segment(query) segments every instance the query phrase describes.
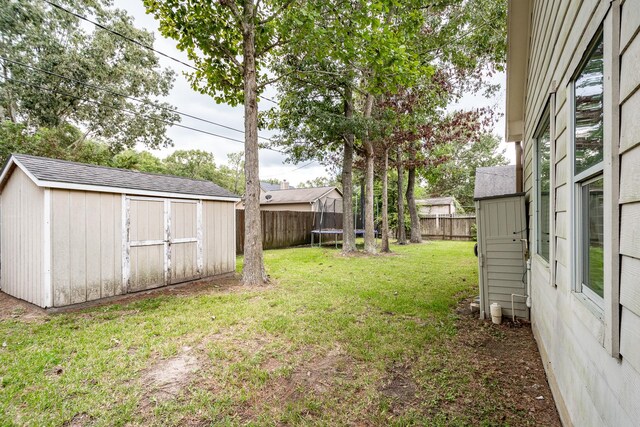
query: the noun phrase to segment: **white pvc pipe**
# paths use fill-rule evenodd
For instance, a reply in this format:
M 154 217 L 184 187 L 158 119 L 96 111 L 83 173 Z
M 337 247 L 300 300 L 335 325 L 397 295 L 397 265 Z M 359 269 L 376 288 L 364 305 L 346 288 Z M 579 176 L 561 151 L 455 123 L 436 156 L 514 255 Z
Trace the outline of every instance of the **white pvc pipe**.
M 531 261 L 529 258 L 526 263 L 527 269 L 527 276 L 526 274 L 527 280 L 527 293 L 526 306 L 530 309 L 532 305 L 531 294 Z
M 514 301 L 514 296 L 530 299 L 529 298 L 527 295 L 513 294 L 511 294 L 511 300 L 512 318 L 513 322 L 515 322 L 515 318 Z

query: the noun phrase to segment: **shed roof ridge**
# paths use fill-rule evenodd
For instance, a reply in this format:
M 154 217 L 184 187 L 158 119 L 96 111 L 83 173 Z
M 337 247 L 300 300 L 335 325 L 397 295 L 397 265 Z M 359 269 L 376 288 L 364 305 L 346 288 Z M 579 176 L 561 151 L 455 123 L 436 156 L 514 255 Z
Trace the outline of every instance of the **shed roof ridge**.
M 34 159 L 38 159 L 63 163 L 82 166 L 127 172 L 137 174 L 142 174 L 146 175 L 168 177 L 191 181 L 210 183 L 220 187 L 219 185 L 212 181 L 203 179 L 186 177 L 177 175 L 158 173 L 154 172 L 140 171 L 132 169 L 120 168 L 111 166 L 99 165 L 88 163 L 78 162 L 67 160 L 47 157 L 13 153 L 11 155 L 19 160 L 19 157 L 26 157 Z M 27 165 L 23 165 L 23 166 L 28 168 Z

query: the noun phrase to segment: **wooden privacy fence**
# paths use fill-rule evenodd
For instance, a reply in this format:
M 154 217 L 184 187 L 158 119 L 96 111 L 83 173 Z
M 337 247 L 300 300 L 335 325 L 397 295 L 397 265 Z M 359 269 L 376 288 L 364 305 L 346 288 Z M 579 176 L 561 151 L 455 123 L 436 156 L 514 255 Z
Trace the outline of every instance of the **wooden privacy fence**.
M 315 228 L 319 228 L 319 214 L 312 212 L 284 211 L 261 211 L 262 233 L 263 249 L 273 249 L 310 244 L 311 240 L 311 231 Z M 236 252 L 239 254 L 243 253 L 244 245 L 244 239 L 245 221 L 244 210 L 236 210 Z M 323 223 L 335 225 L 339 229 L 342 225 L 342 214 L 336 213 L 325 213 L 323 219 Z M 328 236 L 326 241 L 332 241 Z
M 434 240 L 473 240 L 475 237 L 475 232 L 473 226 L 476 222 L 476 215 L 458 214 L 443 214 L 441 215 L 428 215 L 420 218 L 421 231 L 423 238 Z

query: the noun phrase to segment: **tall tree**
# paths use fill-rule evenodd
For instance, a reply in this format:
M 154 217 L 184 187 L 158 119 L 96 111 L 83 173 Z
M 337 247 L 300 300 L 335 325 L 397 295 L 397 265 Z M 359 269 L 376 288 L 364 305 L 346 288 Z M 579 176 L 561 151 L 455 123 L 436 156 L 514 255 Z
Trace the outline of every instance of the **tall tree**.
M 177 39 L 179 48 L 187 52 L 188 57 L 195 63 L 196 71 L 189 74 L 192 87 L 202 93 L 211 95 L 217 102 L 225 102 L 233 105 L 244 104 L 245 159 L 245 231 L 243 283 L 248 285 L 261 284 L 268 282 L 263 260 L 259 198 L 260 194 L 259 173 L 258 112 L 258 97 L 271 79 L 265 70 L 273 50 L 285 43 L 293 31 L 303 27 L 302 13 L 294 21 L 300 24 L 294 28 L 287 17 L 290 11 L 303 12 L 298 7 L 292 8 L 293 0 L 222 0 L 214 2 L 207 0 L 196 0 L 185 2 L 178 0 L 144 0 L 147 12 L 152 14 L 160 23 L 160 30 L 165 36 Z
M 111 8 L 109 0 L 97 0 L 86 4 L 72 0 L 61 0 L 57 2 L 64 9 L 53 7 L 41 0 L 0 1 L 0 119 L 24 124 L 26 132 L 35 133 L 41 127 L 52 129 L 71 125 L 83 130 L 70 144 L 77 149 L 86 138 L 96 138 L 109 143 L 114 152 L 140 144 L 153 148 L 172 145 L 165 133 L 167 126 L 180 120 L 169 104 L 155 101 L 157 97 L 166 96 L 173 85 L 174 72 L 160 67 L 158 58 L 152 51 L 115 35 L 103 29 L 81 25 L 81 20 L 68 12 L 84 14 L 99 20 L 105 26 L 148 46 L 153 46 L 153 33 L 134 27 L 132 18 L 124 11 Z M 136 102 L 126 97 L 135 97 L 143 102 Z
M 342 250 L 346 252 L 356 249 L 351 220 L 352 193 L 352 167 L 355 151 L 364 158 L 366 189 L 365 251 L 375 252 L 373 209 L 373 122 L 371 115 L 374 97 L 393 90 L 400 85 L 408 85 L 421 75 L 430 74 L 431 66 L 422 63 L 415 49 L 410 49 L 421 27 L 423 16 L 419 1 L 397 2 L 390 0 L 371 2 L 351 0 L 310 3 L 309 10 L 313 11 L 313 24 L 301 39 L 290 45 L 280 64 L 289 77 L 280 87 L 282 101 L 290 99 L 299 106 L 295 114 L 281 101 L 280 109 L 286 129 L 306 129 L 315 137 L 295 154 L 304 153 L 326 159 L 328 153 L 340 153 L 342 162 L 342 179 L 344 191 L 345 243 Z M 299 97 L 306 91 L 321 95 L 318 97 Z M 316 114 L 301 114 L 311 110 Z
M 406 245 L 406 231 L 404 213 L 404 197 L 403 193 L 404 185 L 403 180 L 404 182 L 403 151 L 400 145 L 396 145 L 396 155 L 395 160 L 397 171 L 397 231 L 398 229 L 397 243 L 401 245 Z

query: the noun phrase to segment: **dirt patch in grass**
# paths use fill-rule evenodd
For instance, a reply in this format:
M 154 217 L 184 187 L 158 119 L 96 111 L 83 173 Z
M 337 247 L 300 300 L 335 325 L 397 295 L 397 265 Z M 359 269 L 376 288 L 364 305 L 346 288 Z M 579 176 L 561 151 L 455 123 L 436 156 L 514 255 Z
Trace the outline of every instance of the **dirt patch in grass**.
M 411 376 L 410 370 L 407 365 L 400 365 L 393 367 L 387 377 L 383 386 L 379 388 L 379 392 L 383 395 L 404 404 L 414 402 L 416 398 L 417 387 Z
M 142 380 L 144 389 L 149 391 L 144 399 L 143 406 L 152 402 L 163 402 L 177 397 L 184 387 L 189 384 L 192 374 L 199 369 L 200 364 L 197 358 L 189 347 L 184 347 L 181 353 L 174 357 L 165 360 L 161 360 L 143 374 Z
M 340 347 L 336 347 L 323 356 L 315 358 L 297 368 L 288 380 L 288 389 L 293 391 L 302 389 L 307 392 L 324 393 L 331 389 L 337 379 L 345 379 L 349 374 L 349 366 L 351 361 L 345 354 Z
M 86 426 L 91 425 L 94 420 L 91 416 L 85 413 L 79 413 L 81 414 L 76 414 L 72 419 L 65 423 L 64 424 L 65 427 L 82 427 Z
M 7 319 L 15 319 L 26 322 L 33 321 L 38 321 L 44 319 L 47 315 L 46 311 L 34 305 L 22 300 L 13 297 L 0 291 L 0 321 Z

